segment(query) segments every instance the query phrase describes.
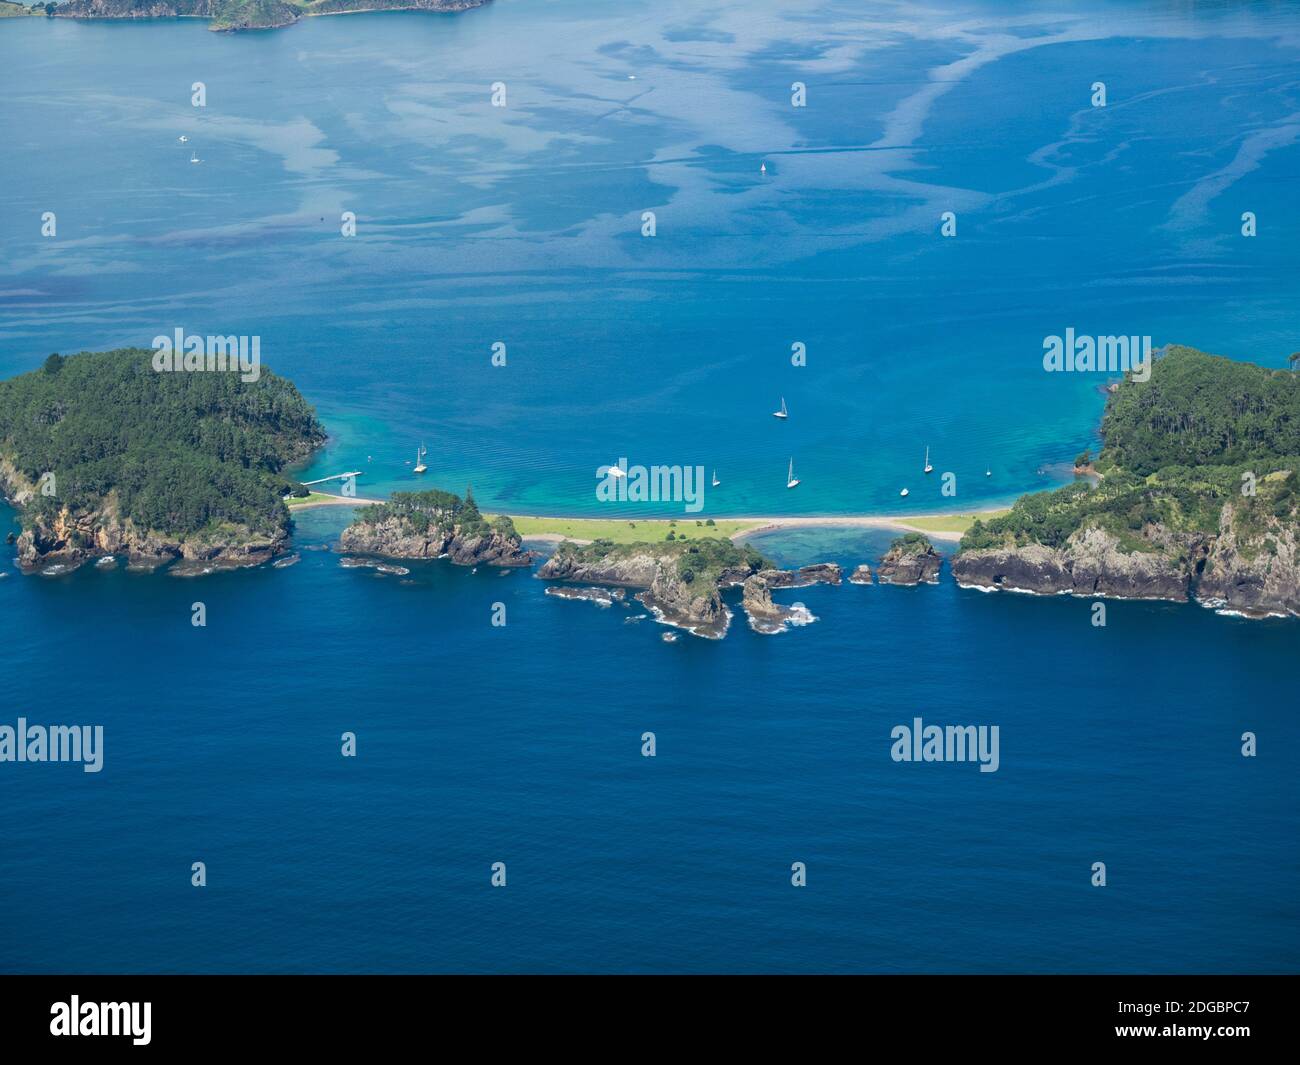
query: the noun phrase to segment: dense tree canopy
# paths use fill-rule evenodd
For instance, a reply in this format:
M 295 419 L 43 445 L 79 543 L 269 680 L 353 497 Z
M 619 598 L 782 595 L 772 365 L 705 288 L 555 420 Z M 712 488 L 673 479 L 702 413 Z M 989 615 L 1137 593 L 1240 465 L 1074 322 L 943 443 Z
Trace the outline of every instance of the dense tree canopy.
M 1271 518 L 1295 520 L 1300 452 L 1300 379 L 1296 375 L 1176 347 L 1155 361 L 1149 382 L 1127 381 L 1110 397 L 1102 424 L 1104 447 L 1096 468 L 1105 475 L 1096 487 L 1081 482 L 1057 490 L 1022 496 L 1007 515 L 975 523 L 960 542 L 963 550 L 1036 543 L 1059 549 L 1076 530 L 1091 526 L 1111 532 L 1126 550 L 1153 550 L 1143 531 L 1156 524 L 1177 533 L 1216 533 L 1224 503 L 1233 500 L 1246 529 L 1261 527 Z
M 423 533 L 432 529 L 442 533 L 458 530 L 462 536 L 486 535 L 494 530 L 509 538 L 518 538 L 512 520 L 506 515 L 499 516 L 490 522 L 482 516 L 473 498 L 472 490 L 468 490 L 464 499 L 452 493 L 437 488 L 416 492 L 398 492 L 393 494 L 387 502 L 364 507 L 357 512 L 356 521 L 367 523 L 377 523 L 392 517 L 400 518 L 416 532 Z
M 1300 454 L 1300 375 L 1210 355 L 1184 347 L 1176 347 L 1154 362 L 1149 382 L 1125 382 L 1110 399 L 1101 427 L 1105 444 L 1101 469 L 1113 465 L 1143 477 L 1169 466 L 1237 465 L 1262 459 Z
M 29 506 L 40 515 L 65 505 L 76 511 L 97 507 L 113 492 L 122 515 L 144 528 L 171 535 L 186 535 L 216 524 L 237 524 L 262 533 L 282 528 L 289 517 L 281 497 L 290 485 L 280 473 L 286 464 L 309 453 L 326 438 L 313 410 L 290 382 L 263 369 L 257 382 L 244 382 L 233 372 L 158 373 L 152 368 L 150 351 L 127 349 L 110 352 L 48 357 L 41 369 L 0 383 L 0 454 L 22 478 L 34 484 L 46 473 L 55 474 L 55 496 L 36 495 Z

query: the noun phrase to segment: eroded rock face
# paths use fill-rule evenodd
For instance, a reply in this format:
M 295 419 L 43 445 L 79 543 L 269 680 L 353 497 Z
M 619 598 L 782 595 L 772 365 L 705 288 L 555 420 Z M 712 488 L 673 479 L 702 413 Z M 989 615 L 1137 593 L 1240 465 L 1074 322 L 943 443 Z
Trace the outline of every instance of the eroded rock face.
M 407 520 L 398 516 L 391 516 L 377 522 L 357 522 L 345 529 L 340 538 L 339 547 L 343 552 L 376 555 L 392 558 L 422 559 L 447 558 L 457 565 L 530 566 L 535 559 L 535 554 L 522 550 L 522 542 L 518 536 L 508 536 L 494 530 L 484 534 L 463 534 L 458 527 L 445 532 L 433 526 L 420 532 Z
M 1073 580 L 1066 567 L 1062 553 L 1038 544 L 1032 544 L 1021 548 L 962 551 L 952 561 L 951 570 L 959 586 L 998 590 L 1029 592 L 1048 595 L 1069 593 L 1073 588 Z
M 153 569 L 178 560 L 211 570 L 261 565 L 284 551 L 288 543 L 287 528 L 270 535 L 255 534 L 245 529 L 234 530 L 219 542 L 200 535 L 180 538 L 139 529 L 130 519 L 122 519 L 111 496 L 101 507 L 74 515 L 66 506 L 50 520 L 35 520 L 17 539 L 17 560 L 23 569 L 29 571 L 54 566 L 74 568 L 91 558 L 123 554 L 132 569 Z
M 647 552 L 593 561 L 583 561 L 573 554 L 557 552 L 542 565 L 537 574 L 540 579 L 570 581 L 644 589 L 637 599 L 654 612 L 661 621 L 685 628 L 698 635 L 715 638 L 725 635 L 730 619 L 718 586 L 706 581 L 685 582 L 679 574 L 673 558 L 662 558 Z
M 586 581 L 594 583 L 637 588 L 649 588 L 659 571 L 661 562 L 656 556 L 648 554 L 637 554 L 624 558 L 585 562 L 581 561 L 574 555 L 557 552 L 545 561 L 536 574 L 537 578 L 549 580 Z
M 779 620 L 781 616 L 780 609 L 772 600 L 771 585 L 763 574 L 755 574 L 746 579 L 743 586 L 742 605 L 752 623 L 757 619 L 764 620 Z
M 880 584 L 913 585 L 924 583 L 937 584 L 942 563 L 942 557 L 927 540 L 921 549 L 915 550 L 895 544 L 879 562 L 875 573 Z
M 821 583 L 837 586 L 841 584 L 842 576 L 841 566 L 834 563 L 821 563 L 805 566 L 793 571 L 775 570 L 765 570 L 763 574 L 770 588 L 799 588 Z
M 773 587 L 802 587 L 812 583 L 828 583 L 839 584 L 839 566 L 805 568 L 819 571 L 822 581 L 809 580 L 802 584 L 790 582 L 790 578 L 797 578 L 800 571 L 764 570 L 747 578 L 743 586 L 742 605 L 752 630 L 765 634 L 775 634 L 785 632 L 792 625 L 810 624 L 815 619 L 805 606 L 797 603 L 788 607 L 774 602 L 770 593 Z M 835 571 L 832 579 L 831 568 Z
M 849 578 L 850 583 L 860 585 L 871 585 L 873 582 L 872 571 L 870 565 L 864 563 L 857 566 Z
M 1035 543 L 1022 548 L 963 551 L 953 560 L 952 571 L 960 586 L 1036 593 L 1186 601 L 1191 578 L 1183 547 L 1173 544 L 1153 545 L 1153 551 L 1123 552 L 1114 536 L 1096 528 L 1076 532 L 1060 550 Z
M 1248 615 L 1285 614 L 1300 616 L 1300 556 L 1295 527 L 1279 521 L 1268 522 L 1260 542 L 1243 543 L 1234 506 L 1229 502 L 1221 513 L 1219 535 L 1192 556 L 1194 597 L 1204 605 L 1240 612 Z
M 724 604 L 718 585 L 702 581 L 685 582 L 679 575 L 675 565 L 662 565 L 648 590 L 636 597 L 662 620 L 688 629 L 697 635 L 719 639 L 725 635 L 732 615 Z

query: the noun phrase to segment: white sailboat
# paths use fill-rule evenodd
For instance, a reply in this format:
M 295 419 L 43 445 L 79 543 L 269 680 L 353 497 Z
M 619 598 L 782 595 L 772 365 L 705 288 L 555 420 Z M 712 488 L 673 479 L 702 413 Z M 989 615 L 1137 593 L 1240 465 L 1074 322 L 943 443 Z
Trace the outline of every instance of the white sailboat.
M 197 156 L 196 152 L 192 151 L 191 158 L 189 161 L 192 164 L 197 164 L 201 162 L 201 161 Z
M 792 489 L 800 484 L 800 480 L 793 477 L 793 461 L 791 457 L 788 472 L 787 488 Z
M 927 445 L 925 455 L 925 460 L 923 472 L 928 475 L 933 471 L 933 467 L 930 462 L 929 455 L 929 448 Z
M 717 478 L 716 469 L 712 473 L 711 487 L 718 487 L 721 483 L 719 479 Z
M 764 175 L 768 172 L 764 161 L 760 167 L 760 173 Z
M 985 476 L 987 477 L 991 477 L 991 467 L 987 467 L 989 468 L 986 468 L 986 472 Z
M 427 451 L 422 442 L 417 451 L 417 457 L 415 466 L 413 468 L 413 472 L 417 474 L 422 474 L 427 471 L 427 467 L 423 461 L 423 459 Z
M 779 411 L 773 412 L 773 416 L 780 419 L 788 419 L 788 411 L 786 403 L 783 396 L 781 398 L 781 406 Z

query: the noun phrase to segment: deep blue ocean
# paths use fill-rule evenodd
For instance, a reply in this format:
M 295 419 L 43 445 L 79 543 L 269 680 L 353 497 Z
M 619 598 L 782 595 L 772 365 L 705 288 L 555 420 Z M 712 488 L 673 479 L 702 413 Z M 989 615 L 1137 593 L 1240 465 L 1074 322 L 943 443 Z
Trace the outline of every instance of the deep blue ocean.
M 911 513 L 987 505 L 1061 483 L 1076 452 L 1097 442 L 1104 376 L 1042 372 L 1043 337 L 1059 333 L 1143 335 L 1279 367 L 1299 345 L 1300 4 L 928 3 L 912 7 L 845 0 L 497 0 L 460 16 L 395 13 L 312 19 L 276 32 L 220 35 L 194 20 L 107 22 L 0 19 L 0 376 L 32 370 L 49 353 L 141 345 L 172 331 L 259 335 L 264 362 L 297 382 L 333 435 L 303 477 L 356 469 L 367 497 L 414 486 L 408 463 L 423 440 L 431 485 L 473 490 L 484 510 L 602 516 L 593 471 L 612 460 L 716 467 L 723 482 L 700 515 Z M 739 614 L 727 639 L 667 642 L 640 610 L 555 600 L 530 575 L 412 563 L 408 579 L 341 567 L 329 550 L 349 512 L 330 507 L 297 516 L 298 565 L 189 580 L 88 567 L 64 578 L 23 577 L 0 544 L 0 723 L 103 724 L 105 768 L 0 763 L 0 971 L 1271 972 L 1300 970 L 1300 729 L 1293 681 L 1300 622 L 1224 618 L 1194 606 L 1113 602 L 1100 629 L 1087 602 L 933 588 L 817 587 L 792 592 L 819 620 L 776 637 L 751 633 Z M 890 729 L 913 721 L 1000 726 L 1000 768 L 892 762 Z M 755 541 L 782 564 L 875 561 L 889 534 L 807 529 Z M 958 496 L 919 474 L 925 447 Z M 357 758 L 340 757 L 342 732 L 356 732 Z M 791 863 L 807 863 L 807 887 L 791 886 Z M 1258 735 L 1258 757 L 1241 757 L 1244 731 Z M 957 236 L 940 236 L 942 212 L 956 212 Z M 490 886 L 492 862 L 506 862 L 507 886 Z M 784 489 L 791 457 L 803 484 Z

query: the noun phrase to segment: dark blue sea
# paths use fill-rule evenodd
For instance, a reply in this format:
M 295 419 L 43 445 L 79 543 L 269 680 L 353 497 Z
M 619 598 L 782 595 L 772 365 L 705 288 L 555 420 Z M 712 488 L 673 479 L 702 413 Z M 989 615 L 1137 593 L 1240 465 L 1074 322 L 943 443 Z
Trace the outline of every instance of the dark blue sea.
M 700 515 L 915 513 L 988 506 L 1068 480 L 1071 458 L 1097 441 L 1104 375 L 1043 373 L 1043 337 L 1064 333 L 1143 335 L 1278 367 L 1299 345 L 1300 10 L 1289 4 L 925 3 L 501 0 L 458 16 L 394 13 L 317 19 L 267 34 L 214 35 L 199 21 L 0 20 L 0 375 L 35 369 L 48 353 L 142 345 L 172 331 L 258 335 L 265 364 L 293 379 L 322 415 L 332 440 L 301 476 L 362 469 L 357 492 L 376 498 L 417 484 L 409 463 L 423 440 L 431 485 L 473 490 L 484 510 L 602 516 L 593 471 L 610 461 L 699 464 L 720 473 Z M 104 767 L 0 763 L 0 971 L 104 972 L 1295 972 L 1300 966 L 1300 724 L 1294 688 L 1300 621 L 1228 618 L 1192 605 L 1111 602 L 1102 628 L 1086 602 L 929 587 L 815 587 L 777 594 L 818 619 L 775 637 L 751 632 L 739 610 L 726 640 L 677 639 L 636 607 L 556 600 L 531 575 L 412 562 L 407 577 L 343 568 L 329 550 L 349 516 L 340 506 L 297 515 L 298 565 L 187 579 L 89 567 L 62 577 L 23 576 L 0 544 L 0 722 L 103 725 Z M 892 761 L 890 731 L 919 717 L 927 724 L 999 726 L 1000 767 Z M 801 529 L 754 540 L 781 564 L 875 561 L 887 532 Z M 919 472 L 926 446 L 957 496 Z M 680 505 L 628 506 L 619 515 L 680 516 Z

